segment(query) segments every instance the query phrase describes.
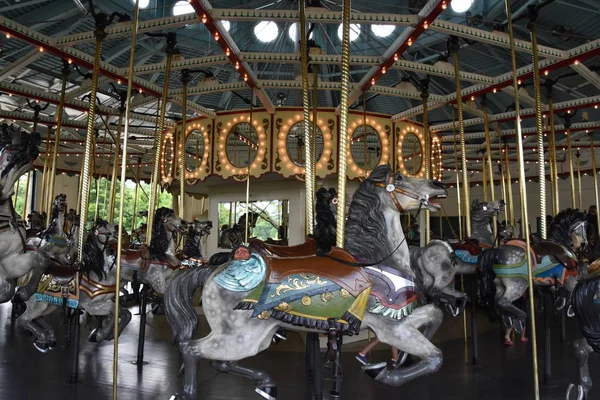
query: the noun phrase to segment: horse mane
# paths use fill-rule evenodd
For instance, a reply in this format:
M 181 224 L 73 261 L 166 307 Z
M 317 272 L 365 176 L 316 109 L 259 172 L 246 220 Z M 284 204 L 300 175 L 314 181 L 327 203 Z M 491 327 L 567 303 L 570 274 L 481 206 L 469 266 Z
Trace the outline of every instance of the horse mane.
M 96 244 L 95 240 L 94 227 L 89 232 L 83 246 L 83 261 L 81 269 L 82 273 L 87 273 L 88 277 L 90 272 L 92 272 L 96 274 L 100 280 L 103 280 L 105 276 L 104 265 L 103 252 Z M 107 221 L 98 221 L 96 225 L 97 226 L 101 224 L 107 225 Z
M 600 353 L 600 306 L 594 304 L 594 298 L 600 289 L 600 276 L 594 276 L 581 281 L 577 285 L 574 290 L 572 296 L 572 304 L 575 315 L 581 327 L 582 333 L 588 344 L 592 347 L 595 352 Z
M 165 207 L 162 207 L 156 210 L 152 227 L 152 238 L 149 247 L 151 257 L 158 260 L 163 260 L 169 244 L 167 233 L 162 221 L 166 217 L 174 215 L 174 211 Z
M 558 213 L 553 219 L 548 230 L 548 239 L 569 248 L 571 247 L 571 227 L 577 222 L 585 222 L 586 218 L 585 214 L 577 209 L 573 209 L 569 208 Z
M 386 177 L 391 173 L 391 168 L 387 165 L 383 165 L 376 168 L 366 180 L 362 181 L 355 193 L 351 204 L 347 214 L 345 248 L 349 252 L 353 255 L 363 258 L 369 262 L 373 262 L 391 254 L 393 249 L 390 249 L 386 233 L 386 222 L 385 217 L 382 211 L 382 202 L 375 188 L 376 182 L 385 182 Z

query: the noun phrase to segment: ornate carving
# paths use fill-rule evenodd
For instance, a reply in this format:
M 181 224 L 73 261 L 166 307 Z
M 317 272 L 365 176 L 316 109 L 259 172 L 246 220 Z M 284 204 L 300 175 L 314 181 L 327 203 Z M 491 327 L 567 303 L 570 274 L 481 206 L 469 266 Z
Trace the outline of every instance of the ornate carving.
M 282 302 L 277 306 L 274 309 L 285 312 L 289 312 L 292 308 L 292 305 L 286 302 Z
M 275 160 L 274 167 L 276 171 L 281 171 L 282 167 L 281 168 L 282 161 L 279 155 L 279 151 L 275 151 L 276 156 Z M 279 133 L 280 133 L 283 121 L 283 119 L 278 117 L 275 121 L 275 125 L 277 130 L 277 137 L 279 137 Z M 284 146 L 287 146 L 287 143 L 284 143 Z M 276 146 L 277 150 L 278 146 Z
M 286 283 L 281 283 L 275 290 L 275 294 L 271 294 L 270 297 L 273 298 L 279 296 L 288 292 L 293 291 L 303 290 L 315 284 L 322 286 L 328 284 L 328 281 L 323 280 L 317 275 L 306 274 L 300 273 L 300 278 L 288 277 Z
M 326 303 L 334 299 L 334 294 L 328 291 L 325 292 L 320 295 L 320 297 L 321 301 Z
M 306 295 L 304 295 L 301 301 L 304 306 L 310 306 L 312 304 L 312 300 L 310 296 Z

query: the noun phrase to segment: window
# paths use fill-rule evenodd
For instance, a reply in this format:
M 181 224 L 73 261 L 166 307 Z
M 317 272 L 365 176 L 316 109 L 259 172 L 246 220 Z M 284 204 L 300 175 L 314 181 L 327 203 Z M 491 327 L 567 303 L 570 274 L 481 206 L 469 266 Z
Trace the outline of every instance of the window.
M 174 5 L 173 10 L 173 15 L 176 16 L 187 14 L 195 12 L 194 8 L 192 6 L 188 1 L 182 1 L 179 1 Z M 149 0 L 145 0 L 143 1 L 147 1 Z
M 372 32 L 377 36 L 383 38 L 387 37 L 393 33 L 395 29 L 395 25 L 372 25 L 371 28 Z
M 290 37 L 292 41 L 296 42 L 298 33 L 299 25 L 298 23 L 295 23 L 291 24 L 288 30 L 289 37 Z M 310 34 L 309 38 L 312 39 L 314 35 L 314 31 Z
M 254 32 L 257 38 L 262 42 L 267 43 L 275 40 L 278 34 L 278 25 L 271 21 L 263 21 L 259 23 L 254 27 Z
M 139 7 L 140 9 L 144 9 L 148 7 L 149 5 L 150 0 L 139 0 Z M 132 1 L 135 6 L 136 1 L 137 0 L 132 0 Z
M 225 20 L 224 20 L 222 21 L 221 22 L 221 23 L 226 32 L 228 32 L 230 28 L 231 25 L 229 21 Z
M 350 26 L 350 30 L 349 41 L 353 41 L 357 39 L 359 35 L 361 30 L 361 26 L 358 24 L 351 24 Z M 343 37 L 343 28 L 342 24 L 340 24 L 338 30 L 338 36 L 341 41 Z

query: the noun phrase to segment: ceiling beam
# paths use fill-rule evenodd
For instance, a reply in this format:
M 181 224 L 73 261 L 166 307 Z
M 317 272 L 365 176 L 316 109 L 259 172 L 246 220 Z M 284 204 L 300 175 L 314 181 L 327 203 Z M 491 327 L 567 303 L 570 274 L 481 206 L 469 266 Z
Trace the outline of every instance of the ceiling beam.
M 7 79 L 11 75 L 18 72 L 24 68 L 28 65 L 38 60 L 44 54 L 40 52 L 39 53 L 39 49 L 34 49 L 30 51 L 30 52 L 6 66 L 0 73 L 0 81 Z

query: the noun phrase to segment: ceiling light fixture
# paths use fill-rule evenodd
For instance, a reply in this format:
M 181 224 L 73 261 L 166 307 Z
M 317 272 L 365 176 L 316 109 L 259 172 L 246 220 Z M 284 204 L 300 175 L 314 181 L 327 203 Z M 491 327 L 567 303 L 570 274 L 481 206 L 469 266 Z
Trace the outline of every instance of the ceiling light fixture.
M 456 13 L 461 13 L 465 12 L 470 9 L 473 3 L 473 0 L 454 0 L 450 3 L 452 10 Z

